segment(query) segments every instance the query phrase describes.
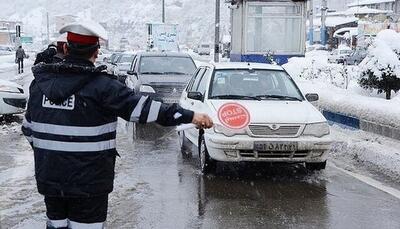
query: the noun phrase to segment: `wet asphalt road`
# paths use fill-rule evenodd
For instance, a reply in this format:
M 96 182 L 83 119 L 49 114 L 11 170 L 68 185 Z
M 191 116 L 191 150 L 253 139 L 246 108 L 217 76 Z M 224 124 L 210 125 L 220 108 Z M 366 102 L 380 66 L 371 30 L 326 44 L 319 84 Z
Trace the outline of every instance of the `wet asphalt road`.
M 198 156 L 194 154 L 191 158 L 182 157 L 179 152 L 177 135 L 172 131 L 157 140 L 145 141 L 135 141 L 133 145 L 125 143 L 133 140 L 125 140 L 120 151 L 122 157 L 120 166 L 124 167 L 128 160 L 131 165 L 129 176 L 136 176 L 138 188 L 125 205 L 132 206 L 125 210 L 129 223 L 124 223 L 124 219 L 114 220 L 113 211 L 118 211 L 112 202 L 109 224 L 111 228 L 381 228 L 400 228 L 400 200 L 355 179 L 330 166 L 325 171 L 313 173 L 307 171 L 303 166 L 299 165 L 238 164 L 220 164 L 216 174 L 204 176 L 198 171 Z M 120 176 L 126 176 L 120 173 L 117 177 L 117 184 Z
M 341 228 L 400 228 L 400 200 L 357 180 L 330 166 L 325 171 L 314 173 L 308 172 L 300 165 L 236 164 L 219 164 L 216 174 L 204 176 L 198 171 L 198 158 L 195 154 L 190 158 L 183 158 L 179 151 L 177 135 L 172 131 L 166 133 L 162 138 L 145 141 L 132 139 L 131 126 L 122 127 L 119 132 L 119 152 L 122 158 L 118 158 L 114 191 L 110 196 L 109 207 L 108 228 Z M 45 213 L 42 198 L 36 191 L 33 174 L 32 154 L 24 138 L 17 131 L 6 135 L 0 135 L 0 199 L 0 228 L 44 228 Z

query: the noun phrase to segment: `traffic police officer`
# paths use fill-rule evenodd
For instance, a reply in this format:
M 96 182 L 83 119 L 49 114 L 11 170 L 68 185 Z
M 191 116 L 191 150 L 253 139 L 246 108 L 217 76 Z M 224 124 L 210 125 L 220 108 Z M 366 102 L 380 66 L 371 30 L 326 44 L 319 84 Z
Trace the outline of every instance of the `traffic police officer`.
M 99 51 L 99 38 L 107 39 L 106 32 L 99 24 L 91 23 L 76 23 L 63 27 L 59 33 L 67 32 L 67 41 L 66 48 L 68 53 L 63 62 L 46 64 L 40 63 L 32 68 L 35 77 L 30 87 L 30 96 L 22 130 L 34 149 L 35 170 L 38 192 L 44 195 L 48 219 L 47 228 L 70 228 L 74 229 L 85 228 L 103 228 L 107 215 L 108 194 L 113 190 L 115 159 L 118 154 L 116 150 L 116 138 L 117 116 L 131 122 L 146 123 L 154 122 L 166 126 L 178 125 L 182 123 L 194 123 L 200 128 L 211 128 L 213 124 L 211 119 L 206 115 L 198 114 L 180 107 L 176 104 L 168 105 L 152 100 L 146 96 L 135 95 L 133 91 L 94 66 Z

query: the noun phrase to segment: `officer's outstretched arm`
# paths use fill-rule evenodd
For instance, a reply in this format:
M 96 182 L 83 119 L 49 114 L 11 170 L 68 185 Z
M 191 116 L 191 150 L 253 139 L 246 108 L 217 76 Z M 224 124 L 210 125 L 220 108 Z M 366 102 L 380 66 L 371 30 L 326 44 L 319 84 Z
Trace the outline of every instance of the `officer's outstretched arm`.
M 102 102 L 104 107 L 118 116 L 128 121 L 143 123 L 148 123 L 155 122 L 164 126 L 172 126 L 184 123 L 191 123 L 193 120 L 194 112 L 182 108 L 176 104 L 168 105 L 155 101 L 154 101 L 147 96 L 137 95 L 130 89 L 116 80 L 110 80 L 108 86 L 102 93 Z

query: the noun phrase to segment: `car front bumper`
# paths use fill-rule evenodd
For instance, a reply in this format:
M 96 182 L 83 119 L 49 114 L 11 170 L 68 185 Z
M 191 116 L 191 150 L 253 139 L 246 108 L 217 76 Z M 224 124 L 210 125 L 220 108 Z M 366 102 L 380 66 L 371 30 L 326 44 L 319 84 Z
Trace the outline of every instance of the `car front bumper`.
M 332 142 L 329 136 L 330 135 L 319 138 L 310 136 L 302 136 L 295 138 L 255 138 L 244 135 L 237 135 L 233 137 L 228 137 L 221 134 L 206 134 L 205 136 L 206 144 L 210 157 L 217 161 L 234 162 L 244 161 L 277 162 L 299 163 L 304 162 L 314 163 L 327 161 L 328 151 Z M 267 143 L 270 142 L 295 143 L 299 146 L 296 152 L 271 152 L 267 151 L 259 152 L 254 149 L 255 142 L 263 142 Z
M 4 96 L 0 96 L 0 113 L 1 115 L 10 114 L 16 114 L 23 113 L 25 110 L 27 99 L 25 95 L 16 94 L 11 96 L 9 95 Z

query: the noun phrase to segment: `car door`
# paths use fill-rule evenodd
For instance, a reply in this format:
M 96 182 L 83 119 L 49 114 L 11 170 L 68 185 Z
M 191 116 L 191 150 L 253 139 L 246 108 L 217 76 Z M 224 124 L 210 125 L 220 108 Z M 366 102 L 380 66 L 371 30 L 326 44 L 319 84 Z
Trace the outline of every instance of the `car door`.
M 207 106 L 204 101 L 207 97 L 207 92 L 209 81 L 209 77 L 211 73 L 211 69 L 207 67 L 203 69 L 205 70 L 200 71 L 191 89 L 191 91 L 196 92 L 200 92 L 203 96 L 203 100 L 196 100 L 188 98 L 189 105 L 189 109 L 195 112 L 200 113 L 207 113 L 208 111 Z M 188 132 L 188 137 L 193 143 L 197 144 L 197 142 L 199 135 L 199 131 L 196 129 L 190 129 Z
M 182 93 L 180 101 L 180 106 L 181 106 L 186 109 L 188 109 L 190 108 L 190 104 L 188 99 L 187 96 L 189 91 L 191 91 L 193 86 L 194 82 L 198 76 L 198 74 L 202 69 L 203 68 L 198 68 L 194 73 L 191 79 L 185 89 Z
M 194 108 L 198 107 L 198 100 L 195 100 L 187 97 L 187 93 L 196 91 L 202 78 L 205 73 L 206 69 L 205 67 L 200 67 L 197 71 L 197 73 L 194 78 L 193 82 L 191 82 L 191 85 L 189 85 L 186 92 L 185 91 L 186 96 L 183 100 L 183 108 L 191 110 L 195 112 L 199 112 Z M 197 142 L 198 130 L 196 129 L 190 129 L 186 131 L 185 132 L 186 136 L 192 143 L 197 144 Z

